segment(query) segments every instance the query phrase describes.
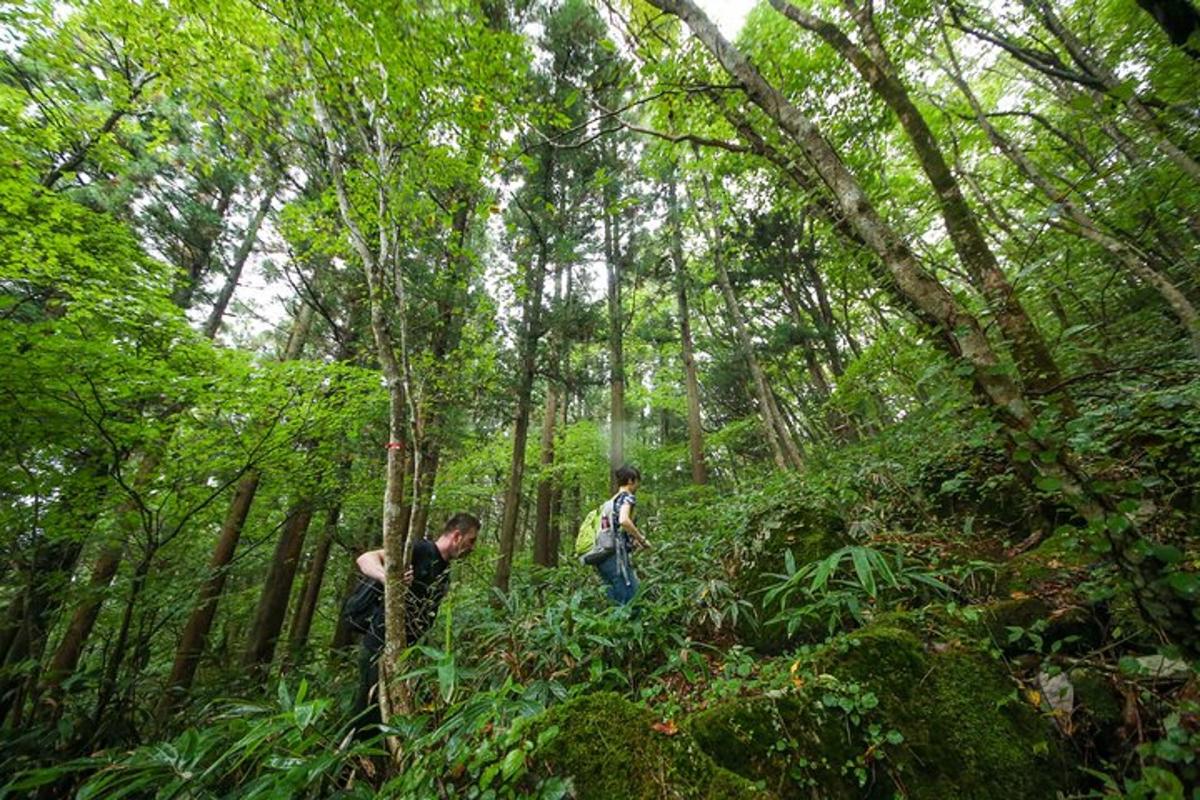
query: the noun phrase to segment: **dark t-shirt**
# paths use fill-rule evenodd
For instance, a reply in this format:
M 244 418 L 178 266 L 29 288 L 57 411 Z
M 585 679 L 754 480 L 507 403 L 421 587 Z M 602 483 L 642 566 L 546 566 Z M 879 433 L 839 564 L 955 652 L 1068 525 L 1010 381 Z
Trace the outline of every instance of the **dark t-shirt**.
M 448 590 L 450 581 L 449 562 L 443 558 L 435 543 L 425 538 L 414 542 L 411 560 L 413 580 L 407 591 L 405 612 L 407 641 L 410 645 L 416 642 L 432 625 L 441 602 Z M 381 592 L 379 604 L 372 617 L 371 632 L 366 636 L 365 643 L 370 649 L 382 648 L 385 628 L 384 609 Z

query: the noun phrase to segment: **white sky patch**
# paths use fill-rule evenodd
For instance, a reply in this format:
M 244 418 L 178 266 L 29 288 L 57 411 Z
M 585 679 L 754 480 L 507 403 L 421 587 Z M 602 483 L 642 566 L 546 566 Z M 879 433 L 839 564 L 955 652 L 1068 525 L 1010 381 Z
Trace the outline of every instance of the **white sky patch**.
M 697 4 L 717 26 L 726 38 L 733 41 L 743 26 L 749 12 L 756 4 L 757 0 L 697 0 Z

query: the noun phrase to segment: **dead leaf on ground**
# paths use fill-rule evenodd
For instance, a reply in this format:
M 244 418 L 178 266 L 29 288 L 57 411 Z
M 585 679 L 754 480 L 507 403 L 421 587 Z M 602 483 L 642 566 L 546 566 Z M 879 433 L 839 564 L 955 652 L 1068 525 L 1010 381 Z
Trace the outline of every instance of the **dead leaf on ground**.
M 661 722 L 657 722 L 651 725 L 653 730 L 668 736 L 675 736 L 678 732 L 678 728 L 672 719 Z

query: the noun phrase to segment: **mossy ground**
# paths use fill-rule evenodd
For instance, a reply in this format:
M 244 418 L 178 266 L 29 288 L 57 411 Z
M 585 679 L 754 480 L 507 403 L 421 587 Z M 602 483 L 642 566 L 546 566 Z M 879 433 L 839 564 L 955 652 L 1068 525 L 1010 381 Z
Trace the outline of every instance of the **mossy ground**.
M 654 730 L 655 715 L 614 693 L 602 692 L 583 696 L 550 708 L 533 729 L 544 731 L 557 726 L 558 732 L 538 753 L 537 760 L 546 772 L 570 777 L 579 800 L 646 800 L 695 798 L 699 800 L 771 800 L 773 795 L 756 789 L 750 781 L 717 765 L 686 731 L 680 730 L 671 735 Z

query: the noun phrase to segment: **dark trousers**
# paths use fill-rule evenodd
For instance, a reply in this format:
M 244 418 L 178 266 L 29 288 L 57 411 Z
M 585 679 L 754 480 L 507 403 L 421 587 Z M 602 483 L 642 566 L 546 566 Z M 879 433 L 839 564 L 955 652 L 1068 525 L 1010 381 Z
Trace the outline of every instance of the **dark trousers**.
M 355 720 L 357 738 L 363 738 L 372 735 L 382 720 L 376 692 L 379 678 L 378 660 L 384 645 L 383 639 L 373 630 L 364 634 L 359 656 L 359 681 L 352 710 L 352 716 Z

